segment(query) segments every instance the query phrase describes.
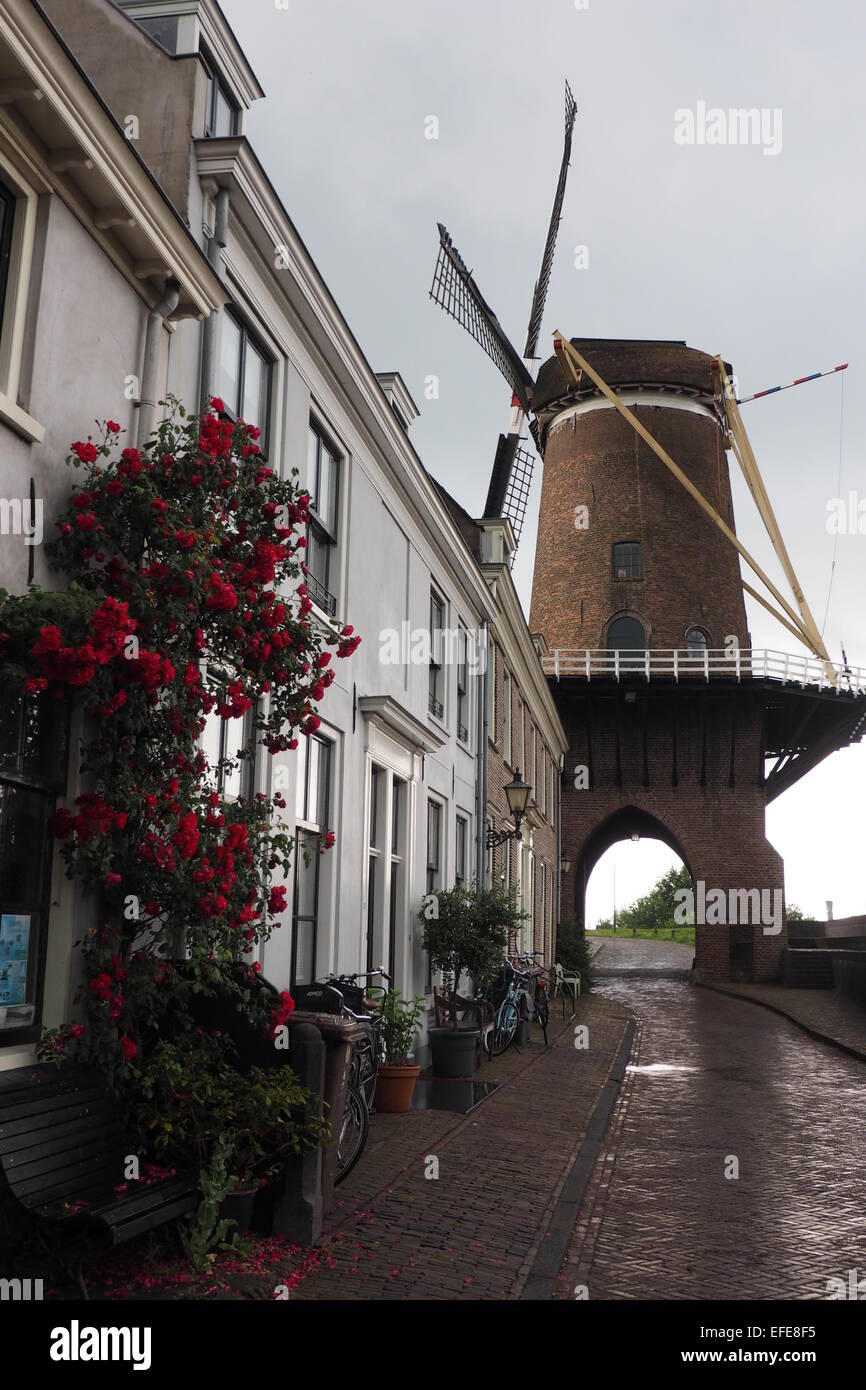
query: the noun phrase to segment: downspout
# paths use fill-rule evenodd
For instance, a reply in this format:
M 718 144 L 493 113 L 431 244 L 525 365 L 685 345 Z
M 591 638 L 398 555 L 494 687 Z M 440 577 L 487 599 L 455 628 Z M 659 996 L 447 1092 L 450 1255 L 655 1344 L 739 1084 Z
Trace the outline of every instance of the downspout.
M 481 629 L 484 666 L 478 724 L 479 728 L 478 773 L 476 780 L 476 882 L 479 887 L 486 887 L 486 811 L 488 795 L 488 711 L 490 669 L 489 656 L 489 626 L 485 618 Z
M 136 442 L 142 448 L 147 442 L 153 430 L 156 410 L 157 383 L 161 338 L 166 319 L 176 309 L 180 295 L 180 287 L 176 280 L 167 279 L 163 297 L 148 315 L 146 330 Z
M 562 768 L 560 765 L 557 783 L 557 905 L 557 939 L 559 927 L 562 917 L 562 882 L 563 876 L 561 867 L 562 862 Z M 556 957 L 556 949 L 554 945 L 554 960 Z
M 202 409 L 206 408 L 214 393 L 215 379 L 216 340 L 218 319 L 216 311 L 212 311 L 205 320 L 203 326 L 200 380 L 200 400 Z M 216 274 L 221 280 L 223 269 L 221 251 L 227 244 L 229 209 L 229 189 L 221 186 L 217 191 L 215 203 L 214 233 L 207 241 L 206 253 L 208 261 Z

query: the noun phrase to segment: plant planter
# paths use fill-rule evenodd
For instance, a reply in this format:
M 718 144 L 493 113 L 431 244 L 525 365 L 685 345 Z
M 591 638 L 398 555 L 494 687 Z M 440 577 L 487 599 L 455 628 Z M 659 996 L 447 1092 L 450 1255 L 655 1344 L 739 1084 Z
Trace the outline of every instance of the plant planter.
M 252 1214 L 257 1189 L 236 1191 L 225 1197 L 220 1204 L 219 1213 L 220 1219 L 236 1221 L 236 1225 L 229 1230 L 229 1238 L 234 1234 L 244 1235 L 248 1231 Z
M 433 1076 L 441 1078 L 471 1078 L 474 1070 L 477 1045 L 479 1040 L 480 1034 L 478 1029 L 432 1028 L 428 1034 L 431 1046 Z
M 379 1068 L 375 1092 L 374 1109 L 380 1113 L 405 1113 L 410 1109 L 415 1082 L 420 1073 L 420 1066 L 416 1064 L 399 1065 L 383 1063 Z

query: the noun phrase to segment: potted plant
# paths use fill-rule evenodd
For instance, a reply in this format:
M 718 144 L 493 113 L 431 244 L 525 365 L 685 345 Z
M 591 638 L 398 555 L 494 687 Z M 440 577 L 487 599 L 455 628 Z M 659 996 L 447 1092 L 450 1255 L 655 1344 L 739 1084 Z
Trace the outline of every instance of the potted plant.
M 458 1021 L 458 1013 L 468 1011 L 461 1007 L 460 983 L 464 973 L 479 987 L 484 985 L 501 965 L 509 933 L 516 931 L 525 916 L 517 906 L 515 889 L 506 890 L 497 884 L 483 888 L 462 886 L 437 892 L 426 899 L 419 915 L 424 925 L 424 949 L 429 953 L 432 969 L 441 971 L 449 1002 L 450 1022 L 447 1027 L 435 1027 L 429 1030 L 434 1076 L 448 1078 L 471 1077 L 481 1029 Z
M 412 1049 L 419 1032 L 424 1011 L 423 996 L 415 995 L 413 1002 L 402 998 L 397 990 L 389 990 L 384 996 L 379 1007 L 381 1023 L 381 1036 L 385 1051 L 385 1059 L 379 1066 L 375 1095 L 375 1109 L 381 1113 L 404 1113 L 410 1109 L 416 1079 L 420 1073 L 420 1065 L 413 1062 Z

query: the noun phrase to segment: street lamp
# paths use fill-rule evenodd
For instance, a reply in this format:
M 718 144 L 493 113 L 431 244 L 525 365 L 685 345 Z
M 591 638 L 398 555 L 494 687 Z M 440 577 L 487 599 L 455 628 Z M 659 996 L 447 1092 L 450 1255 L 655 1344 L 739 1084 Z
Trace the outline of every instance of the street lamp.
M 511 839 L 522 840 L 521 825 L 532 789 L 522 778 L 518 769 L 513 779 L 504 789 L 509 810 L 514 820 L 514 829 L 498 831 L 491 828 L 487 833 L 487 847 L 493 848 Z
M 566 855 L 562 855 L 560 859 L 560 870 L 561 874 L 566 875 L 570 872 L 571 866 L 571 859 Z

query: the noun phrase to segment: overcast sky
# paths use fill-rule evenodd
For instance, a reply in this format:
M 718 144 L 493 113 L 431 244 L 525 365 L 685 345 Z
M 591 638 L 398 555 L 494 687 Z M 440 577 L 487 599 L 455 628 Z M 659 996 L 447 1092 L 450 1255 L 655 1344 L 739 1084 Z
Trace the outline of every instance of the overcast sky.
M 531 6 L 517 0 L 290 0 L 287 12 L 268 0 L 223 0 L 223 6 L 268 96 L 252 111 L 248 135 L 375 370 L 400 369 L 423 412 L 412 437 L 428 467 L 473 515 L 482 511 L 497 434 L 507 421 L 508 389 L 483 353 L 427 299 L 437 248 L 436 220 L 444 222 L 510 336 L 522 348 L 561 153 L 564 78 L 571 82 L 579 107 L 565 210 L 542 336 L 544 356 L 556 326 L 572 336 L 676 338 L 732 361 L 743 395 L 849 360 L 849 372 L 744 406 L 743 415 L 796 569 L 821 627 L 835 546 L 826 524 L 827 501 L 840 493 L 866 499 L 863 258 L 866 245 L 866 195 L 862 175 L 866 128 L 866 11 L 852 0 L 751 0 L 725 6 L 703 0 L 538 0 Z M 837 915 L 866 911 L 863 859 L 866 748 L 837 753 L 769 808 L 768 834 L 785 859 L 788 898 L 817 916 L 831 898 Z M 825 640 L 834 659 L 844 641 L 851 664 L 866 667 L 866 535 L 841 535 Z M 702 102 L 709 108 L 758 108 L 767 111 L 769 155 L 761 145 L 676 144 L 674 113 Z M 739 474 L 733 480 L 738 534 L 784 591 L 784 578 Z M 617 901 L 622 906 L 666 865 L 666 852 L 649 866 L 647 845 L 617 847 Z M 747 599 L 754 646 L 802 651 L 786 630 Z M 514 573 L 528 613 L 539 476 Z M 593 876 L 591 910 L 606 915 L 611 906 L 609 862 Z M 424 401 L 424 379 L 434 373 L 441 381 L 439 401 Z M 589 268 L 575 269 L 576 246 L 588 247 Z M 439 118 L 439 140 L 424 138 L 429 116 Z

